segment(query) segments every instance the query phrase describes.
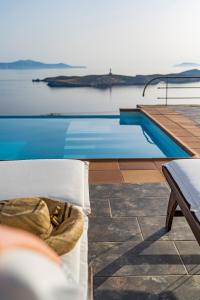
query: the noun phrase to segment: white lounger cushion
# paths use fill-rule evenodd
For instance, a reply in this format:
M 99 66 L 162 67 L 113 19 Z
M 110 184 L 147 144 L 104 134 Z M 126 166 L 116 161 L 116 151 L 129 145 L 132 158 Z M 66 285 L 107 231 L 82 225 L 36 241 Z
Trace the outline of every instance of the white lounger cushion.
M 4 161 L 0 162 L 0 200 L 9 199 L 19 197 L 40 196 L 60 199 L 64 201 L 70 202 L 83 208 L 86 213 L 90 212 L 89 194 L 88 187 L 88 164 L 78 160 L 58 159 L 51 160 L 32 160 L 10 161 Z
M 1 299 L 11 299 L 20 300 L 24 299 L 47 300 L 64 300 L 68 299 L 79 300 L 83 299 L 81 289 L 63 273 L 62 268 L 44 256 L 34 251 L 22 249 L 13 250 L 2 253 L 0 257 L 0 279 Z
M 64 272 L 66 269 L 66 273 L 69 278 L 69 272 L 72 276 L 72 280 L 77 284 L 77 286 L 81 292 L 82 296 L 80 300 L 84 300 L 87 299 L 88 285 L 88 241 L 87 237 L 88 223 L 88 219 L 89 218 L 85 217 L 84 231 L 81 237 L 81 238 L 73 250 L 66 254 L 61 257 L 64 267 Z
M 77 160 L 70 160 L 65 159 L 61 160 L 33 160 L 11 161 L 4 161 L 0 162 L 0 200 L 9 199 L 16 197 L 39 196 L 43 196 L 60 199 L 70 202 L 83 208 L 83 209 L 87 214 L 90 210 L 88 176 L 88 164 Z M 85 216 L 85 226 L 83 234 L 81 238 L 73 250 L 61 257 L 64 264 L 64 268 L 67 273 L 71 272 L 72 278 L 77 285 L 81 290 L 82 295 L 81 300 L 87 299 L 88 269 L 87 255 L 88 253 L 87 238 L 88 218 Z
M 191 208 L 191 212 L 192 210 L 200 221 L 200 159 L 183 159 L 181 160 L 176 160 L 165 164 L 165 166 L 168 170 L 179 187 L 187 201 L 190 204 Z

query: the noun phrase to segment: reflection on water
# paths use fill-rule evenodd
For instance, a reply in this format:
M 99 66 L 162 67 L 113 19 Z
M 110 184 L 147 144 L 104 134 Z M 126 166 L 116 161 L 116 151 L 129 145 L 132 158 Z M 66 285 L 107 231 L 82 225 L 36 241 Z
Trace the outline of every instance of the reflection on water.
M 123 123 L 119 117 L 103 117 L 99 118 L 95 117 L 83 117 L 79 118 L 75 117 L 71 118 L 67 117 L 58 118 L 39 118 L 0 118 L 0 160 L 25 159 L 36 159 L 71 158 L 75 159 L 104 158 L 141 158 L 188 157 L 188 154 L 157 126 L 141 113 L 131 113 L 127 112 L 122 115 Z
M 34 70 L 16 71 L 14 70 L 0 71 L 0 115 L 45 114 L 55 113 L 68 114 L 119 114 L 119 108 L 135 108 L 137 104 L 164 104 L 165 100 L 156 98 L 165 96 L 165 91 L 161 89 L 157 89 L 157 86 L 150 87 L 147 91 L 145 99 L 142 96 L 143 87 L 116 87 L 111 89 L 101 90 L 90 88 L 63 88 L 53 89 L 49 87 L 44 83 L 32 83 L 32 78 L 43 78 L 48 76 L 65 75 L 74 75 L 72 74 L 83 75 L 86 71 L 83 69 L 68 70 Z M 168 91 L 168 96 L 200 96 L 200 89 L 196 90 L 172 90 L 174 89 Z M 194 104 L 200 104 L 200 99 L 194 99 L 190 100 L 186 99 L 180 100 L 169 100 L 168 104 L 181 104 L 185 103 Z

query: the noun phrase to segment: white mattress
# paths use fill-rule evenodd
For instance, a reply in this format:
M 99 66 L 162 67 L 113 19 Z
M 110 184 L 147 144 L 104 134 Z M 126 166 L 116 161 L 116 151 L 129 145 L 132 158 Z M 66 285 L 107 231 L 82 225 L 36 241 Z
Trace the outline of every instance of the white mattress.
M 200 222 L 200 159 L 182 159 L 180 160 L 176 160 L 165 164 L 165 166 L 168 170 L 179 187 L 187 201 L 190 205 L 191 207 L 191 211 L 193 211 Z
M 76 283 L 79 288 L 81 292 L 82 297 L 80 300 L 84 299 L 83 300 L 87 299 L 88 285 L 88 241 L 87 237 L 88 223 L 88 219 L 89 218 L 85 217 L 84 231 L 82 236 L 81 238 L 73 250 L 66 254 L 61 257 L 63 262 L 64 272 L 66 269 L 66 273 L 69 278 L 69 274 L 73 275 L 72 276 L 72 281 Z
M 64 201 L 70 202 L 83 208 L 87 215 L 90 211 L 89 195 L 88 186 L 88 164 L 78 160 L 58 159 L 51 160 L 32 160 L 10 161 L 4 161 L 0 162 L 0 200 L 9 199 L 19 197 L 41 196 L 60 199 Z
M 0 281 L 1 299 L 11 299 L 20 300 L 25 299 L 56 300 L 64 300 L 68 299 L 79 300 L 83 299 L 81 289 L 73 282 L 69 276 L 66 276 L 60 267 L 44 256 L 34 251 L 22 249 L 11 249 L 13 250 L 2 253 L 0 257 Z
M 90 210 L 88 176 L 88 164 L 81 161 L 64 159 L 62 160 L 38 160 L 6 161 L 0 162 L 0 200 L 9 199 L 17 197 L 42 196 L 58 199 L 70 202 L 82 208 L 86 214 L 90 212 Z M 74 282 L 81 288 L 82 300 L 87 299 L 88 281 L 88 263 L 87 259 L 88 255 L 88 243 L 87 239 L 88 219 L 85 215 L 85 226 L 83 235 L 73 250 L 61 258 L 64 264 L 64 268 L 67 274 L 70 273 Z

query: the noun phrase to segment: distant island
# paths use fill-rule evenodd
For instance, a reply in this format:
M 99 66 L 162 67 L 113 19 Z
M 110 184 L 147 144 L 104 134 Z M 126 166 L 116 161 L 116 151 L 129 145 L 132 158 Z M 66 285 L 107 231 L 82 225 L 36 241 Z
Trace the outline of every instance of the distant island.
M 112 74 L 112 72 L 104 75 L 97 75 L 75 76 L 64 76 L 50 77 L 43 79 L 33 79 L 32 82 L 46 82 L 49 87 L 56 88 L 67 87 L 65 88 L 80 87 L 106 88 L 117 86 L 145 85 L 147 82 L 156 77 L 172 76 L 178 76 L 182 77 L 187 76 L 200 76 L 200 70 L 196 69 L 186 71 L 179 73 L 174 73 L 163 75 L 164 74 L 141 75 L 132 76 L 120 75 Z M 200 78 L 193 79 L 191 78 L 184 78 L 181 83 L 185 83 L 196 82 L 200 81 Z M 167 80 L 170 83 L 180 83 L 180 80 L 173 78 Z M 165 77 L 160 79 L 153 82 L 156 84 L 162 81 L 166 81 Z
M 57 69 L 74 68 L 87 68 L 84 66 L 74 66 L 62 63 L 57 63 L 53 64 L 45 63 L 37 61 L 26 59 L 28 60 L 19 60 L 12 62 L 0 62 L 0 69 L 6 70 L 11 69 L 21 70 L 34 69 Z
M 199 67 L 200 65 L 199 63 L 189 62 L 185 62 L 178 64 L 174 65 L 174 67 L 179 67 L 188 68 L 192 68 Z

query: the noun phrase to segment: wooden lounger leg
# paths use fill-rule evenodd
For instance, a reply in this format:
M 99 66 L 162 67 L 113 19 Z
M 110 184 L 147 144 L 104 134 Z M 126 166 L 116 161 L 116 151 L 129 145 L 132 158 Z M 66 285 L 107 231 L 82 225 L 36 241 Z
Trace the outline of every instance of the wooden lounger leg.
M 178 202 L 177 204 L 175 193 L 174 195 L 173 190 L 170 195 L 168 206 L 167 212 L 166 223 L 166 230 L 169 231 L 171 230 L 173 218 L 175 214 L 176 209 L 178 205 Z

